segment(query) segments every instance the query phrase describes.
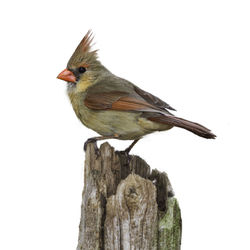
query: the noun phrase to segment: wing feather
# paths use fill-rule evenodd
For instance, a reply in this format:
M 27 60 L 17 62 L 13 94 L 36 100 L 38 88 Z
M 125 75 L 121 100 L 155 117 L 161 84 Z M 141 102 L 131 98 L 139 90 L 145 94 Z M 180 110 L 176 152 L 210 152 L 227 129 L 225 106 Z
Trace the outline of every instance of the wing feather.
M 163 109 L 167 109 L 171 110 L 176 111 L 175 109 L 170 106 L 170 105 L 163 101 L 159 98 L 151 94 L 150 93 L 143 90 L 136 86 L 134 88 L 137 94 L 138 94 L 146 100 L 146 101 L 155 106 L 158 108 Z
M 110 78 L 106 80 L 101 81 L 97 84 L 96 84 L 88 90 L 86 95 L 84 99 L 84 104 L 89 108 L 95 110 L 108 110 L 131 111 L 136 111 L 155 112 L 163 114 L 170 113 L 165 109 L 170 109 L 174 110 L 171 106 L 164 102 L 160 99 L 141 89 L 127 81 L 123 79 L 115 77 L 117 78 Z M 119 88 L 120 91 L 115 90 Z M 119 81 L 116 80 L 119 79 Z
M 111 92 L 107 92 L 91 93 L 87 94 L 86 98 L 84 99 L 84 103 L 88 108 L 96 110 L 103 110 L 110 109 L 112 108 L 112 104 L 118 100 L 122 97 L 127 95 L 127 93 L 126 92 L 118 91 L 113 91 Z
M 162 111 L 156 107 L 155 107 L 146 101 L 139 97 L 133 96 L 128 93 L 124 92 L 115 91 L 111 92 L 95 93 L 90 93 L 85 97 L 84 104 L 89 108 L 95 110 L 108 110 L 129 111 L 142 111 L 155 112 L 162 113 Z M 166 113 L 166 111 L 163 112 Z

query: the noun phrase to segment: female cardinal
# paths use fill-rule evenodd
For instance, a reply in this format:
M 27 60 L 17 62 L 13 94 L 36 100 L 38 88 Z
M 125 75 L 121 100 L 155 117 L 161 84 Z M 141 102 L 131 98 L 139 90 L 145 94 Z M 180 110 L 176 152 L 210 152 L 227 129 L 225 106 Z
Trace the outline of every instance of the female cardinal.
M 116 76 L 103 66 L 97 57 L 97 50 L 91 50 L 91 45 L 93 38 L 91 31 L 88 31 L 78 46 L 67 64 L 67 68 L 60 73 L 57 78 L 67 81 L 68 85 L 67 91 L 74 110 L 77 116 L 84 125 L 100 134 L 101 136 L 88 139 L 85 143 L 84 149 L 88 142 L 95 142 L 95 147 L 97 151 L 96 141 L 106 139 L 135 140 L 125 151 L 127 155 L 134 145 L 145 135 L 157 131 L 161 131 L 168 130 L 175 126 L 188 130 L 199 136 L 209 139 L 214 139 L 216 136 L 207 128 L 199 124 L 175 116 L 167 110 L 175 110 L 169 105 L 155 96 L 143 90 L 126 80 Z

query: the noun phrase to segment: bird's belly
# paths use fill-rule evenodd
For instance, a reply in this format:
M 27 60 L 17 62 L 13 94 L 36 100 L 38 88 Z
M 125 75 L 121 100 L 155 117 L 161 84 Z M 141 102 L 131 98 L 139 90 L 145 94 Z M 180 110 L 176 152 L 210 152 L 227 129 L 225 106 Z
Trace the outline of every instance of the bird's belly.
M 142 113 L 138 112 L 129 112 L 109 110 L 101 111 L 94 111 L 85 107 L 81 109 L 81 114 L 80 119 L 83 124 L 95 131 L 101 135 L 106 136 L 114 136 L 120 139 L 125 140 L 132 140 L 140 138 L 145 135 L 153 132 L 158 130 L 164 130 L 168 129 L 165 125 L 157 124 L 155 123 L 140 117 Z

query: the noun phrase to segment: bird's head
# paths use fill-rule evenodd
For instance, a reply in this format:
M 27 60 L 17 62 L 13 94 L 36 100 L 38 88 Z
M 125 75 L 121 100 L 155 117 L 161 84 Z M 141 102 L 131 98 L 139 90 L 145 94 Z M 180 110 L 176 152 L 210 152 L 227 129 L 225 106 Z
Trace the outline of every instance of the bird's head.
M 57 78 L 68 82 L 68 90 L 75 90 L 79 92 L 85 91 L 86 89 L 97 81 L 98 77 L 100 77 L 103 72 L 107 72 L 107 69 L 98 61 L 97 50 L 92 50 L 92 43 L 93 39 L 92 32 L 88 31 L 78 46 L 68 62 L 67 68 L 60 73 Z

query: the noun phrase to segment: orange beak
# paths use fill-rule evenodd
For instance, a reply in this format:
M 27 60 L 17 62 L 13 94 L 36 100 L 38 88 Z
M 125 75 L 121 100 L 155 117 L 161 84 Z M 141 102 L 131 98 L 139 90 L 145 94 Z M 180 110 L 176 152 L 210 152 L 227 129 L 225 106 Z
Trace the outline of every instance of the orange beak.
M 72 72 L 67 69 L 63 70 L 57 77 L 59 79 L 70 82 L 76 82 L 76 78 Z

